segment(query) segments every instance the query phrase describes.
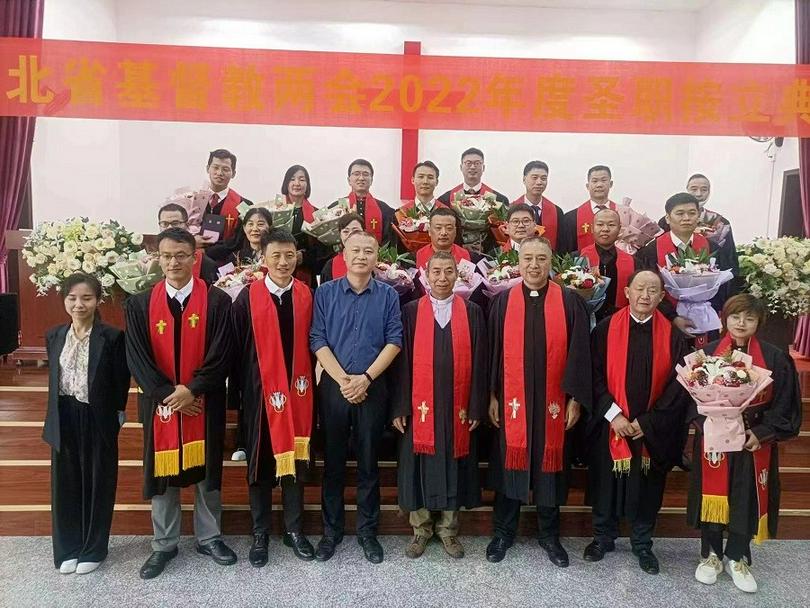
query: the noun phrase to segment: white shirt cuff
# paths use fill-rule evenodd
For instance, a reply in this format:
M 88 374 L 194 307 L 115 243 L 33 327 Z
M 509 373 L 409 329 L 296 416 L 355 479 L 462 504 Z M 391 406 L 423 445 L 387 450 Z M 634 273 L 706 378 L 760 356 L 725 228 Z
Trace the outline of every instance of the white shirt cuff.
M 620 406 L 614 402 L 605 414 L 604 417 L 608 422 L 612 422 L 617 415 L 622 413 Z

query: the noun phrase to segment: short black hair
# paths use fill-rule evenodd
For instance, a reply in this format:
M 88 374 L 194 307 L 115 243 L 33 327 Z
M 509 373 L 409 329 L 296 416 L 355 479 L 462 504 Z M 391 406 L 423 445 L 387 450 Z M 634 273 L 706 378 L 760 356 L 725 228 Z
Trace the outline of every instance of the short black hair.
M 347 214 L 340 216 L 337 223 L 338 230 L 341 231 L 354 221 L 357 221 L 362 226 L 364 226 L 364 222 L 362 217 L 356 213 L 347 213 Z
M 311 182 L 309 174 L 306 168 L 301 165 L 293 165 L 286 170 L 281 188 L 281 194 L 287 196 L 289 195 L 289 183 L 297 171 L 303 171 L 307 184 L 306 189 L 304 194 L 304 198 L 308 199 L 311 193 Z
M 484 153 L 479 149 L 474 147 L 470 147 L 463 152 L 461 156 L 461 161 L 467 156 L 471 155 L 475 155 L 480 156 L 484 160 Z
M 374 176 L 374 170 L 372 164 L 366 159 L 359 158 L 354 160 L 349 164 L 347 172 L 347 176 L 351 176 L 352 166 L 364 166 L 368 168 L 372 176 Z
M 208 159 L 207 166 L 210 166 L 214 158 L 220 159 L 222 160 L 227 159 L 231 159 L 231 167 L 234 172 L 236 171 L 236 167 L 237 159 L 235 155 L 229 151 L 225 149 L 217 149 L 210 152 Z
M 629 287 L 637 276 L 642 273 L 648 272 L 654 275 L 658 278 L 662 291 L 664 290 L 664 283 L 659 273 L 653 270 L 647 269 L 640 269 L 633 272 L 628 278 L 626 286 Z
M 694 205 L 696 209 L 700 210 L 700 204 L 697 198 L 692 194 L 685 192 L 681 192 L 673 195 L 666 200 L 665 207 L 665 211 L 667 215 L 677 206 L 686 204 L 690 204 Z
M 179 228 L 169 228 L 159 233 L 157 237 L 157 244 L 158 248 L 162 241 L 167 239 L 179 243 L 187 244 L 191 247 L 192 251 L 196 249 L 196 244 L 194 236 L 186 230 Z
M 612 180 L 612 173 L 609 167 L 605 165 L 595 165 L 590 168 L 587 173 L 587 179 L 590 179 L 592 173 L 599 171 L 606 171 Z
M 695 173 L 688 178 L 687 183 L 687 187 L 692 180 L 697 179 L 705 179 L 711 186 L 710 180 L 703 174 L 699 173 Z
M 421 167 L 427 167 L 431 169 L 435 172 L 437 180 L 439 176 L 439 170 L 435 163 L 429 160 L 425 160 L 427 161 L 422 161 L 416 164 L 413 170 L 412 177 L 415 176 L 416 171 Z
M 531 171 L 536 169 L 540 169 L 544 170 L 549 174 L 549 168 L 547 164 L 543 161 L 538 160 L 528 161 L 523 170 L 523 176 L 525 177 Z
M 436 217 L 453 217 L 455 220 L 456 229 L 460 229 L 460 224 L 459 217 L 457 213 L 454 209 L 443 206 L 439 206 L 437 205 L 431 212 L 429 215 L 429 221 Z
M 167 212 L 180 212 L 182 218 L 184 222 L 188 222 L 188 212 L 183 206 L 176 203 L 167 203 L 161 207 L 158 211 L 158 221 L 162 213 Z
M 280 228 L 274 228 L 263 234 L 260 241 L 261 250 L 264 251 L 270 243 L 292 244 L 292 245 L 297 246 L 297 242 L 294 236 L 287 230 Z
M 63 299 L 67 297 L 74 286 L 84 283 L 88 285 L 98 300 L 102 299 L 102 286 L 99 280 L 96 276 L 82 272 L 78 272 L 70 275 L 64 279 L 60 288 L 60 295 Z
M 522 212 L 528 213 L 534 219 L 534 214 L 531 206 L 525 203 L 517 203 L 509 206 L 507 210 L 506 219 L 508 222 L 515 213 Z

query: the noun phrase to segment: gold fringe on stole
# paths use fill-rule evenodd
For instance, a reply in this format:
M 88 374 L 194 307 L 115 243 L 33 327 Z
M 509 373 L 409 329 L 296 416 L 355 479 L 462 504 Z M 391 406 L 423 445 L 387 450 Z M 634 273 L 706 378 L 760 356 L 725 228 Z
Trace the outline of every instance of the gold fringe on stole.
M 702 495 L 701 514 L 701 521 L 705 523 L 712 523 L 727 524 L 729 521 L 730 510 L 727 496 L 708 495 Z
M 643 455 L 641 463 L 642 471 L 645 475 L 649 473 L 651 463 L 651 459 L 648 457 L 644 457 Z
M 291 475 L 295 477 L 295 451 L 284 452 L 284 453 L 275 455 L 276 467 L 276 477 L 279 478 L 286 475 Z
M 310 437 L 295 437 L 294 441 L 295 447 L 294 456 L 295 460 L 310 461 Z
M 770 538 L 768 526 L 768 513 L 759 518 L 757 534 L 754 538 L 754 542 L 758 545 L 762 543 L 762 541 L 767 540 Z
M 630 470 L 631 458 L 622 458 L 624 459 L 614 460 L 612 472 L 617 475 L 621 475 L 629 472 Z
M 184 444 L 183 445 L 183 468 L 184 470 L 205 465 L 205 440 L 199 440 Z
M 164 451 L 155 452 L 154 457 L 154 477 L 161 477 L 174 476 L 179 474 L 179 450 L 166 450 Z

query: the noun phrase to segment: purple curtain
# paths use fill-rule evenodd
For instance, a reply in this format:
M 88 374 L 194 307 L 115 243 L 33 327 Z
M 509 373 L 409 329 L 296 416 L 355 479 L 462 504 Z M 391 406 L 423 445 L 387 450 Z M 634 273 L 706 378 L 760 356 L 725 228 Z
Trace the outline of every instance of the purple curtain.
M 810 64 L 810 3 L 806 0 L 796 0 L 795 5 L 796 64 Z M 805 237 L 810 237 L 810 138 L 799 138 L 800 182 L 804 233 Z M 794 347 L 802 356 L 810 357 L 810 316 L 806 315 L 800 318 L 794 342 Z
M 0 195 L 0 292 L 8 291 L 6 262 L 7 264 L 6 231 L 18 228 L 23 202 L 23 195 L 29 179 L 30 171 L 30 159 L 34 133 L 35 119 L 19 117 L 0 117 L 0 181 L 2 188 Z M 44 0 L 0 0 L 0 37 L 41 37 Z

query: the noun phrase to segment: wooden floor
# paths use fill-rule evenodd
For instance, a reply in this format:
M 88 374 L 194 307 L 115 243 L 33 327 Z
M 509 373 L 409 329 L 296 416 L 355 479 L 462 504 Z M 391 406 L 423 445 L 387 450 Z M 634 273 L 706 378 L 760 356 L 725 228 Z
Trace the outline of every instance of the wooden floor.
M 47 393 L 47 370 L 31 365 L 20 367 L 0 366 L 0 535 L 45 535 L 50 533 L 50 450 L 41 438 Z M 798 361 L 802 383 L 804 418 L 800 437 L 780 446 L 780 469 L 782 484 L 782 509 L 779 538 L 810 539 L 810 360 Z M 142 427 L 136 422 L 126 422 L 119 439 L 119 478 L 113 527 L 114 534 L 151 534 L 148 502 L 141 499 L 142 473 Z M 251 528 L 244 463 L 226 461 L 223 474 L 223 531 L 228 534 L 247 534 Z M 380 530 L 381 534 L 409 534 L 407 519 L 400 514 L 396 502 L 395 440 L 392 434 L 386 438 L 381 465 L 382 512 Z M 657 531 L 658 536 L 695 536 L 685 523 L 687 473 L 676 469 L 670 474 Z M 590 510 L 582 501 L 587 471 L 575 468 L 569 503 L 564 509 L 563 534 L 567 536 L 587 536 L 591 535 Z M 305 532 L 315 535 L 321 531 L 320 496 L 321 462 L 317 453 L 314 472 L 305 492 Z M 492 494 L 485 491 L 485 507 L 461 514 L 464 534 L 490 535 Z M 191 533 L 191 512 L 193 501 L 190 491 L 183 490 L 183 534 Z M 236 426 L 233 412 L 229 412 L 226 440 L 226 458 L 234 448 Z M 521 521 L 521 533 L 529 534 L 536 529 L 535 519 L 527 511 Z M 346 497 L 349 506 L 355 501 L 354 468 L 350 467 Z M 128 421 L 137 419 L 134 388 L 127 409 Z M 347 533 L 353 532 L 354 509 L 348 506 Z M 277 532 L 281 532 L 281 513 L 276 511 L 274 525 Z M 486 464 L 481 464 L 481 479 L 486 478 Z M 274 501 L 277 506 L 281 500 L 276 489 Z

